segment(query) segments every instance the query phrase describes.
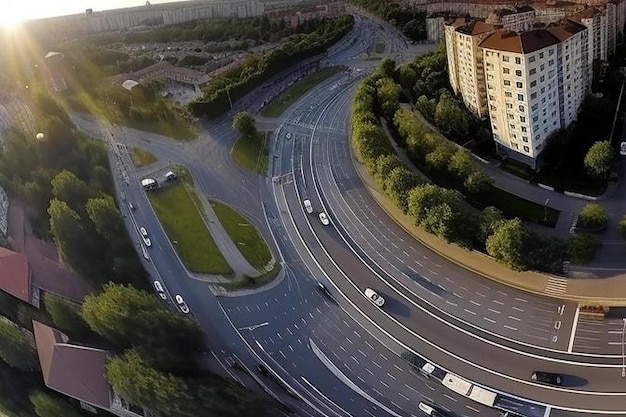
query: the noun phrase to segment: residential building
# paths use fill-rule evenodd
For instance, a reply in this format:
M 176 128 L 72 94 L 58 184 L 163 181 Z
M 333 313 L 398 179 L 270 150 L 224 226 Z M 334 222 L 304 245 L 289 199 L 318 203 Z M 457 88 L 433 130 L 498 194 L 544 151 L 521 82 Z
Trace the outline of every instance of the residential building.
M 32 276 L 30 267 L 26 255 L 21 254 L 2 247 L 0 247 L 0 290 L 5 292 L 23 301 L 39 307 L 40 292 L 38 288 L 32 285 Z
M 532 29 L 536 22 L 535 13 L 534 9 L 528 6 L 521 6 L 514 9 L 498 9 L 493 12 L 487 17 L 486 22 L 493 25 L 500 25 L 502 28 L 510 31 L 519 32 L 527 31 Z
M 105 410 L 117 416 L 124 417 L 138 417 L 150 415 L 149 411 L 130 404 L 117 393 L 105 378 L 106 373 L 105 365 L 110 353 L 105 350 L 87 347 L 69 343 L 69 337 L 58 330 L 33 320 L 34 337 L 41 368 L 45 385 L 49 388 L 80 401 L 83 408 L 91 410 L 95 408 Z
M 446 29 L 446 39 L 447 45 L 453 45 L 448 52 L 449 73 L 450 83 L 455 93 L 461 96 L 467 108 L 480 117 L 486 117 L 488 113 L 486 98 L 483 64 L 483 55 L 478 46 L 485 37 L 496 30 L 495 26 L 476 19 L 462 25 L 462 20 L 456 19 Z
M 547 28 L 518 33 L 501 29 L 487 36 L 480 44 L 483 54 L 487 92 L 487 101 L 493 136 L 499 154 L 519 160 L 534 168 L 538 168 L 538 158 L 545 146 L 546 139 L 555 131 L 568 125 L 575 119 L 581 103 L 590 90 L 591 75 L 588 50 L 588 30 L 585 26 L 566 19 L 558 24 Z

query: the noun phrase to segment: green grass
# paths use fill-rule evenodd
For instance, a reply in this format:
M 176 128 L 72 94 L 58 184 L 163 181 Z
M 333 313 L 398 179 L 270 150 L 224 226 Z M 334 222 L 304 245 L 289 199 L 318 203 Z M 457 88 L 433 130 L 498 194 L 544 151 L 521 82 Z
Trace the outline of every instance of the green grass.
M 145 166 L 153 163 L 157 161 L 157 159 L 154 155 L 147 151 L 137 148 L 132 147 L 131 150 L 131 156 L 134 164 L 139 167 Z
M 314 73 L 292 85 L 275 98 L 262 110 L 261 115 L 267 117 L 278 117 L 291 105 L 299 98 L 322 81 L 339 72 L 345 70 L 346 66 L 334 66 L 332 67 L 328 67 Z
M 535 172 L 531 168 L 526 165 L 511 159 L 507 159 L 499 165 L 500 169 L 528 181 L 532 180 L 535 176 Z
M 231 150 L 231 155 L 237 164 L 243 168 L 263 175 L 267 175 L 268 164 L 269 141 L 262 132 L 258 132 L 256 136 L 249 137 L 247 136 L 241 136 Z
M 180 182 L 147 194 L 169 238 L 173 242 L 178 254 L 189 271 L 200 273 L 225 275 L 233 272 L 216 245 L 191 195 L 192 190 L 187 190 L 184 183 Z
M 374 46 L 374 53 L 377 54 L 383 54 L 385 50 L 385 43 L 378 39 L 377 39 Z
M 120 124 L 125 124 L 130 127 L 133 128 L 170 137 L 182 141 L 195 139 L 196 135 L 191 126 L 182 120 L 175 118 L 170 120 L 148 121 L 139 121 L 131 120 L 119 121 Z
M 493 186 L 490 191 L 486 193 L 480 201 L 484 206 L 493 206 L 499 208 L 508 218 L 517 217 L 524 221 L 530 221 L 543 224 L 546 226 L 554 227 L 561 212 L 548 206 L 547 210 L 543 205 L 522 198 Z
M 253 225 L 237 212 L 228 206 L 219 202 L 211 201 L 211 204 L 220 222 L 225 229 L 244 257 L 254 268 L 263 272 L 272 260 L 271 252 L 263 239 Z
M 275 263 L 273 269 L 259 276 L 255 277 L 246 277 L 242 280 L 233 282 L 220 284 L 223 287 L 228 291 L 232 291 L 245 288 L 254 288 L 259 287 L 268 283 L 275 279 L 279 272 L 281 267 L 279 263 Z

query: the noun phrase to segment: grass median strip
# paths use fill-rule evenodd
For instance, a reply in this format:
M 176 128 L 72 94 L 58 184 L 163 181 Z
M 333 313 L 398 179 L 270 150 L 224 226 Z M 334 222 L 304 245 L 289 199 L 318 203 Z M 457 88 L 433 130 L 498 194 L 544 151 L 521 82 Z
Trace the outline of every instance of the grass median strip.
M 237 164 L 243 168 L 263 175 L 267 175 L 268 165 L 269 140 L 262 132 L 258 132 L 255 136 L 241 136 L 231 150 L 231 155 Z
M 138 148 L 131 148 L 131 156 L 134 164 L 138 167 L 146 166 L 153 163 L 157 161 L 155 156 L 149 152 Z
M 224 204 L 216 201 L 211 201 L 212 207 L 220 222 L 247 261 L 256 269 L 260 271 L 264 270 L 269 266 L 272 259 L 271 253 L 266 243 L 252 224 L 236 211 Z
M 278 117 L 292 104 L 299 98 L 322 81 L 337 73 L 346 69 L 346 66 L 333 66 L 324 68 L 312 74 L 297 82 L 274 98 L 267 106 L 263 108 L 261 115 L 267 117 Z
M 178 254 L 189 271 L 200 273 L 228 275 L 233 272 L 215 243 L 198 209 L 194 203 L 194 198 L 189 194 L 194 191 L 185 189 L 182 181 L 147 194 L 169 238 L 173 242 Z

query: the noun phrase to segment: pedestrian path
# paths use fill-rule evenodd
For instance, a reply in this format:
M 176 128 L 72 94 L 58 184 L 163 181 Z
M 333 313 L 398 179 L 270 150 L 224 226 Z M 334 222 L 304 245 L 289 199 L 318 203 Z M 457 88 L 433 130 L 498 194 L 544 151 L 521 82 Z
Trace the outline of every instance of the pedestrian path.
M 548 277 L 545 287 L 545 293 L 550 295 L 557 296 L 561 296 L 567 293 L 567 288 L 568 280 L 554 277 Z

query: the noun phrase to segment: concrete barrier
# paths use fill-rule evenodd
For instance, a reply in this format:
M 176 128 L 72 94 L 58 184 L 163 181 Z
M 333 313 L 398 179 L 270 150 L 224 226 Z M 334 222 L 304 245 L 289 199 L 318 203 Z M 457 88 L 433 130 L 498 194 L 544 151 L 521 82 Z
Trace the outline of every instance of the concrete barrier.
M 543 189 L 551 191 L 555 191 L 554 187 L 553 187 L 539 183 L 537 183 L 538 186 Z
M 589 196 L 582 194 L 566 191 L 564 191 L 564 194 L 567 196 L 578 198 L 591 201 L 596 201 L 597 199 L 597 197 Z

